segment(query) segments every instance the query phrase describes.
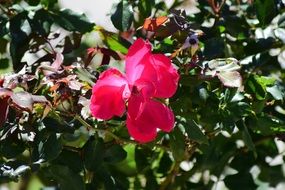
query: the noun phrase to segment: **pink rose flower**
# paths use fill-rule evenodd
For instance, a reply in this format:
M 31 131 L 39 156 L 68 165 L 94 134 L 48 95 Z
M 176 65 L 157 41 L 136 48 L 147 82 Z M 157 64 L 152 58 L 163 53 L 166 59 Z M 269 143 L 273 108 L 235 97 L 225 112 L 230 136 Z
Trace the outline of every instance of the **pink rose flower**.
M 162 54 L 151 54 L 151 44 L 141 39 L 137 39 L 130 48 L 126 56 L 126 71 L 125 75 L 116 69 L 112 68 L 105 71 L 101 74 L 96 84 L 93 86 L 90 109 L 92 114 L 95 118 L 106 120 L 110 119 L 114 116 L 122 116 L 125 112 L 127 106 L 127 118 L 126 125 L 129 133 L 137 142 L 144 143 L 154 140 L 157 134 L 157 129 L 161 129 L 162 131 L 169 132 L 174 128 L 174 116 L 172 111 L 165 105 L 155 98 L 168 98 L 174 95 L 178 86 L 179 75 L 177 71 L 173 66 L 169 58 Z

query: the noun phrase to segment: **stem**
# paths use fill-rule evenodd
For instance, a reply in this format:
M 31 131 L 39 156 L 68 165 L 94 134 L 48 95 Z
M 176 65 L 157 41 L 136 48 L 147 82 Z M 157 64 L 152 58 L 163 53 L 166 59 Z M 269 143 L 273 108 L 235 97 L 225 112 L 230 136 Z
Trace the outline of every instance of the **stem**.
M 4 7 L 0 4 L 0 9 L 2 12 L 8 16 L 10 15 L 8 10 L 4 9 L 6 8 Z
M 175 178 L 179 172 L 180 167 L 180 163 L 184 160 L 190 160 L 194 153 L 196 149 L 199 144 L 196 142 L 188 140 L 190 139 L 185 139 L 186 141 L 185 154 L 184 159 L 182 158 L 178 160 L 175 160 L 175 163 L 171 169 L 169 173 L 162 183 L 159 189 L 160 190 L 170 189 L 169 188 L 169 186 L 174 182 Z
M 44 38 L 44 39 L 51 49 L 54 55 L 55 53 L 56 55 L 56 51 L 55 50 L 48 39 Z
M 164 190 L 168 188 L 169 186 L 174 180 L 176 176 L 179 171 L 180 161 L 175 161 L 175 163 L 170 172 L 165 179 L 161 184 L 161 188 L 160 186 L 159 190 Z

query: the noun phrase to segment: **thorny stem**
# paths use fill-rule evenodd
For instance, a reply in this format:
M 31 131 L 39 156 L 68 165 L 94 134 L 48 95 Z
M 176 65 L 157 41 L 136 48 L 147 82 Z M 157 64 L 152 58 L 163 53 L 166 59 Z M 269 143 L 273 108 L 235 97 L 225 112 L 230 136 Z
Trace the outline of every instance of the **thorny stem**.
M 95 128 L 93 127 L 89 124 L 83 119 L 78 115 L 75 115 L 75 119 L 77 119 L 81 124 L 87 128 L 87 130 L 93 130 L 97 132 L 104 133 L 110 136 L 120 143 L 125 144 L 131 144 L 143 146 L 143 144 L 139 144 L 135 141 L 126 139 L 124 139 L 116 135 L 110 131 L 105 129 L 101 129 Z M 171 150 L 167 147 L 160 144 L 155 144 L 154 146 L 158 148 L 160 148 L 166 151 L 167 151 Z

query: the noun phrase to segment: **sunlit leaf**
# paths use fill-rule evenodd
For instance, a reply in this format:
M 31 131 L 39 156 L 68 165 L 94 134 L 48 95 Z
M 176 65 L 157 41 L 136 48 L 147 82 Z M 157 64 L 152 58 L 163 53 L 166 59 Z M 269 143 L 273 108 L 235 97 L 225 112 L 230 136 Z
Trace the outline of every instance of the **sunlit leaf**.
M 168 17 L 166 16 L 160 16 L 162 17 L 153 18 L 149 18 L 145 19 L 143 26 L 143 30 L 144 29 L 148 31 L 154 31 L 159 28 L 159 26 L 165 23 L 168 19 Z
M 224 86 L 233 87 L 241 87 L 242 85 L 242 79 L 239 72 L 235 71 L 231 71 L 233 72 L 221 72 L 217 74 L 218 77 L 223 84 Z
M 131 6 L 126 0 L 122 0 L 121 2 L 117 4 L 115 12 L 111 15 L 111 20 L 113 24 L 117 29 L 121 31 L 125 31 L 129 29 L 132 23 L 133 19 L 133 11 Z

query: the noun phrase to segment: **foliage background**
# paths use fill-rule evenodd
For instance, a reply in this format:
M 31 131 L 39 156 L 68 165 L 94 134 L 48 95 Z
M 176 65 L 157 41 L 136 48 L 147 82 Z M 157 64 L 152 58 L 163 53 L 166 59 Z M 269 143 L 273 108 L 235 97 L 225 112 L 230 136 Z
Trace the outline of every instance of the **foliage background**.
M 88 114 L 88 102 L 92 86 L 101 72 L 111 66 L 123 69 L 123 57 L 135 36 L 146 38 L 146 34 L 139 28 L 149 16 L 157 17 L 165 15 L 174 18 L 170 10 L 179 8 L 185 2 L 177 0 L 169 7 L 163 1 L 155 0 L 138 1 L 134 0 L 122 0 L 111 11 L 110 19 L 119 32 L 110 32 L 90 21 L 86 16 L 67 9 L 60 9 L 56 0 L 38 0 L 16 1 L 0 1 L 0 64 L 2 76 L 0 82 L 0 125 L 0 179 L 1 187 L 9 187 L 17 189 L 36 189 L 49 187 L 63 189 L 239 189 L 255 189 L 284 188 L 285 171 L 284 158 L 284 113 L 285 28 L 284 1 L 278 0 L 254 0 L 250 1 L 232 0 L 221 1 L 209 0 L 199 0 L 196 5 L 200 12 L 186 15 L 185 20 L 190 23 L 192 30 L 201 30 L 205 33 L 199 39 L 199 50 L 193 52 L 191 47 L 180 52 L 171 60 L 179 69 L 181 76 L 179 88 L 176 94 L 168 103 L 175 113 L 177 122 L 174 130 L 169 134 L 160 133 L 156 141 L 148 144 L 138 144 L 130 139 L 125 127 L 124 117 L 106 121 L 97 121 Z M 150 38 L 154 51 L 170 55 L 183 45 L 189 32 L 175 27 L 158 27 L 154 35 Z M 242 86 L 238 88 L 228 85 L 225 81 L 234 82 L 242 77 Z M 239 64 L 231 61 L 230 56 L 239 60 Z M 95 37 L 102 42 L 97 44 L 93 41 Z

